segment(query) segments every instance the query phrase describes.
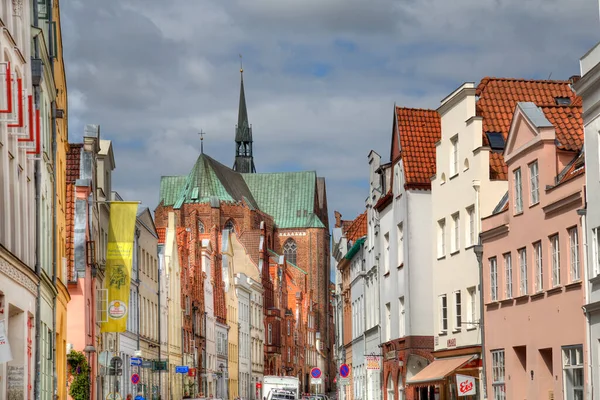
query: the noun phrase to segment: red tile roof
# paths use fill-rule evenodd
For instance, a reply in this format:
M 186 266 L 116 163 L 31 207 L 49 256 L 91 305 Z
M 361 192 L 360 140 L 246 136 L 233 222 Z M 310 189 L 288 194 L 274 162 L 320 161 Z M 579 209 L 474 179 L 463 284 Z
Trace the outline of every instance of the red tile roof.
M 402 157 L 405 175 L 405 187 L 408 189 L 429 189 L 431 186 L 431 176 L 435 174 L 436 162 L 436 156 L 435 143 L 439 141 L 441 137 L 441 119 L 439 113 L 434 110 L 406 108 L 402 107 L 396 107 L 396 116 L 400 145 L 399 155 Z M 394 141 L 398 139 L 394 137 Z
M 345 232 L 348 240 L 356 241 L 358 239 L 366 235 L 367 235 L 367 220 L 366 215 L 367 217 L 366 211 L 361 214 L 354 220 Z
M 166 236 L 166 228 L 156 228 L 157 233 L 158 237 L 158 243 L 161 244 L 165 244 Z
M 582 112 L 583 114 L 582 106 L 547 106 L 542 108 L 547 119 L 554 125 L 556 133 L 557 147 L 562 150 L 573 151 L 579 152 L 582 149 L 584 140 L 584 134 Z
M 80 161 L 83 144 L 69 144 L 69 150 L 67 154 L 66 175 L 66 182 L 71 183 L 80 178 Z
M 532 102 L 539 106 L 556 106 L 556 97 L 562 97 L 569 98 L 573 104 L 580 104 L 581 101 L 571 88 L 570 81 L 528 80 L 523 79 L 486 77 L 482 79 L 476 90 L 476 94 L 479 98 L 477 104 L 477 115 L 483 117 L 483 146 L 489 145 L 485 132 L 501 132 L 506 140 L 517 102 Z M 507 169 L 501 154 L 490 152 L 490 178 L 496 180 L 507 180 Z

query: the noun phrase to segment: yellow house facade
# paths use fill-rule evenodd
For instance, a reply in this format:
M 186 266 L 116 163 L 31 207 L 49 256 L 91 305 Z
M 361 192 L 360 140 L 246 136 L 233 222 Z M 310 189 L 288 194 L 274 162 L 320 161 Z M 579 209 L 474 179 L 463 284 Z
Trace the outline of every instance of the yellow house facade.
M 234 277 L 234 256 L 231 231 L 226 229 L 223 232 L 222 255 L 223 277 L 225 288 L 227 311 L 227 324 L 229 328 L 228 335 L 228 390 L 229 398 L 233 399 L 239 397 L 239 330 L 238 307 L 238 300 L 236 295 Z
M 70 299 L 69 293 L 67 288 L 66 237 L 66 157 L 68 149 L 68 117 L 67 88 L 63 54 L 59 0 L 53 0 L 52 5 L 52 19 L 56 26 L 55 49 L 55 57 L 53 63 L 53 74 L 56 91 L 55 106 L 56 111 L 54 121 L 56 132 L 55 178 L 56 192 L 55 206 L 56 220 L 56 238 L 54 256 L 57 276 L 56 283 L 57 296 L 55 311 L 56 315 L 55 346 L 56 355 L 57 393 L 59 399 L 66 399 L 67 364 L 66 357 L 67 335 L 67 304 Z

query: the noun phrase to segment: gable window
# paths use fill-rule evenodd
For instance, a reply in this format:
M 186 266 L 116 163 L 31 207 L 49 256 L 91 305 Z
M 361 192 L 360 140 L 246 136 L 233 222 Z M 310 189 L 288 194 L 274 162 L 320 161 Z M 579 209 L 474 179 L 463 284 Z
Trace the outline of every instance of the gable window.
M 569 229 L 570 255 L 570 271 L 571 281 L 573 282 L 577 281 L 581 279 L 580 272 L 579 247 L 578 232 L 577 227 Z
M 285 243 L 283 247 L 283 252 L 286 260 L 291 263 L 295 265 L 296 265 L 297 257 L 297 246 L 296 242 L 292 239 L 290 237 Z
M 202 221 L 199 220 L 198 223 L 198 233 L 202 234 L 205 233 L 205 227 Z
M 460 247 L 460 218 L 459 213 L 456 213 L 452 215 L 453 228 L 452 231 L 452 252 L 456 252 L 459 251 Z
M 493 396 L 493 400 L 506 400 L 505 387 L 505 353 L 503 349 L 499 350 L 492 351 L 492 380 Z
M 476 244 L 476 228 L 475 211 L 474 206 L 471 206 L 466 209 L 468 217 L 468 222 L 466 234 L 466 241 L 467 246 L 472 246 Z
M 535 205 L 535 204 L 539 203 L 539 184 L 538 167 L 538 163 L 539 162 L 535 161 L 529 165 L 530 183 L 530 201 L 531 205 Z
M 512 287 L 512 262 L 511 253 L 506 253 L 504 256 L 505 278 L 505 285 L 506 283 L 505 292 L 505 298 L 508 299 L 512 298 L 513 294 Z
M 522 189 L 521 168 L 514 170 L 514 210 L 515 214 L 522 213 L 523 209 L 522 193 Z
M 438 221 L 438 257 L 444 257 L 445 255 L 445 219 L 443 219 Z
M 534 247 L 535 266 L 536 270 L 536 291 L 539 292 L 543 290 L 544 288 L 543 282 L 544 278 L 543 273 L 542 250 L 542 245 L 541 240 L 533 245 Z
M 398 260 L 398 266 L 402 266 L 404 259 L 404 240 L 403 227 L 403 223 L 399 223 L 397 227 L 398 242 L 397 246 Z
M 235 228 L 234 224 L 232 220 L 228 220 L 225 225 L 224 228 L 225 230 L 229 230 L 231 233 L 235 233 Z
M 451 156 L 450 175 L 451 177 L 457 174 L 458 174 L 458 159 L 459 161 L 458 152 L 458 136 L 455 136 L 455 137 L 451 139 Z
M 550 237 L 551 251 L 552 278 L 552 286 L 555 287 L 560 285 L 560 255 L 559 242 L 559 238 L 558 234 L 557 234 Z
M 527 269 L 527 253 L 525 248 L 519 249 L 520 277 L 520 296 L 527 295 L 528 286 L 527 277 L 528 272 Z
M 439 297 L 439 302 L 440 322 L 439 320 L 440 326 L 440 333 L 446 333 L 448 329 L 448 317 L 447 298 L 446 294 L 444 294 Z
M 562 349 L 563 353 L 563 364 L 564 384 L 565 398 L 570 399 L 584 399 L 584 376 L 583 353 L 583 347 L 580 345 L 578 346 L 565 347 Z
M 457 331 L 461 330 L 462 322 L 462 306 L 461 291 L 457 291 L 454 293 L 455 301 L 455 324 L 454 329 Z
M 490 267 L 490 300 L 492 301 L 496 301 L 498 300 L 497 289 L 498 291 L 497 274 L 497 261 L 496 257 L 494 257 L 489 259 Z

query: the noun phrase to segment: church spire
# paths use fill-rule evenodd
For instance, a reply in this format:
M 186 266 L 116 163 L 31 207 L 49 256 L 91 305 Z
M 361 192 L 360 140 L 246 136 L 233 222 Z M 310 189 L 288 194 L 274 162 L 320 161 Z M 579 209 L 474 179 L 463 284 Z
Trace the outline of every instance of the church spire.
M 242 173 L 255 173 L 256 171 L 253 158 L 252 149 L 252 145 L 253 141 L 252 136 L 252 128 L 249 123 L 245 97 L 243 77 L 243 66 L 241 63 L 241 54 L 240 57 L 240 71 L 241 77 L 240 94 L 238 114 L 238 123 L 236 127 L 236 136 L 235 134 L 236 150 L 235 162 L 232 170 Z

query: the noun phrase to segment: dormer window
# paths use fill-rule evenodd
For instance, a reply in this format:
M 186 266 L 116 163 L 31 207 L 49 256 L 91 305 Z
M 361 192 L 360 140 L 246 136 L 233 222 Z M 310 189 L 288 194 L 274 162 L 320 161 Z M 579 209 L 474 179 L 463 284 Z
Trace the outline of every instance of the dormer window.
M 560 105 L 565 106 L 571 105 L 571 99 L 568 97 L 555 97 L 555 99 L 556 105 Z
M 486 132 L 486 136 L 488 140 L 490 147 L 493 151 L 501 152 L 504 150 L 505 146 L 505 141 L 503 136 L 502 133 L 498 132 Z

